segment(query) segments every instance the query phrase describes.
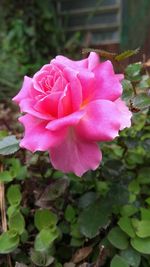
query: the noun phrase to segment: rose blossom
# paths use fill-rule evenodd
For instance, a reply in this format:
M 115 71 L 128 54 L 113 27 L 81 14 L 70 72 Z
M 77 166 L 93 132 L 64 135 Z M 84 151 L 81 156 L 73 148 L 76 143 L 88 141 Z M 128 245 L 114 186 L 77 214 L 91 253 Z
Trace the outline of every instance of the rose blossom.
M 73 61 L 63 56 L 58 56 L 48 64 L 43 66 L 32 78 L 25 76 L 22 88 L 18 94 L 12 99 L 20 105 L 21 112 L 27 113 L 18 119 L 25 126 L 25 134 L 20 144 L 20 146 L 33 152 L 38 151 L 49 151 L 51 163 L 55 168 L 64 172 L 73 172 L 77 175 L 80 176 L 88 170 L 95 170 L 98 166 L 102 158 L 102 155 L 97 142 L 111 141 L 118 135 L 118 131 L 131 126 L 131 113 L 123 101 L 121 100 L 122 88 L 120 81 L 124 75 L 115 74 L 110 60 L 100 63 L 98 55 L 92 51 L 88 58 L 78 61 Z

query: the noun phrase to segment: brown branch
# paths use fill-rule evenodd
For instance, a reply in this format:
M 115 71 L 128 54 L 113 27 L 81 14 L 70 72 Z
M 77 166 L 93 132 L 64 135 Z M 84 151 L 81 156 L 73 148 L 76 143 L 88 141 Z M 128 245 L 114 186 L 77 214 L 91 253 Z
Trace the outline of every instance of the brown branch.
M 7 222 L 6 217 L 5 202 L 5 190 L 4 183 L 2 182 L 0 182 L 0 205 L 1 217 L 2 225 L 2 229 L 5 233 L 7 230 Z M 3 166 L 1 164 L 0 168 L 0 172 L 4 171 L 3 170 Z
M 7 222 L 6 215 L 5 200 L 5 186 L 3 182 L 0 182 L 0 205 L 1 219 L 2 227 L 2 231 L 5 232 L 7 231 Z M 8 266 L 11 267 L 12 267 L 11 258 L 9 254 L 8 253 L 7 258 Z M 3 172 L 3 165 L 0 165 L 0 172 Z
M 98 267 L 103 266 L 105 261 L 106 255 L 105 247 L 103 246 L 104 245 L 100 246 L 98 258 L 94 266 L 94 267 Z

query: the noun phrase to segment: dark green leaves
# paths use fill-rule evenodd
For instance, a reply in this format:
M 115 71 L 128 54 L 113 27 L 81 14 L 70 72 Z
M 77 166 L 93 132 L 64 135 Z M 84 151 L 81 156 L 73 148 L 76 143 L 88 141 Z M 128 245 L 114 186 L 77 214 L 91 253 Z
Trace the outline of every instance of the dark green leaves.
M 52 264 L 56 267 L 66 266 L 73 266 L 75 257 L 82 259 L 84 248 L 88 245 L 91 251 L 90 256 L 85 258 L 87 265 L 96 266 L 100 265 L 112 267 L 148 267 L 150 251 L 150 192 L 149 188 L 150 180 L 149 156 L 150 144 L 150 122 L 148 110 L 150 102 L 149 97 L 150 79 L 149 74 L 144 71 L 145 64 L 141 63 L 129 64 L 125 72 L 125 78 L 122 82 L 123 88 L 123 99 L 133 113 L 132 120 L 132 127 L 122 131 L 116 139 L 109 143 L 104 142 L 99 145 L 104 154 L 99 169 L 85 173 L 81 179 L 72 174 L 66 175 L 51 168 L 47 153 L 37 153 L 33 155 L 26 151 L 21 151 L 13 156 L 4 156 L 4 154 L 13 153 L 8 145 L 0 149 L 4 153 L 0 158 L 3 170 L 0 175 L 0 181 L 6 183 L 5 190 L 6 212 L 8 231 L 0 235 L 0 252 L 4 254 L 11 253 L 14 262 L 24 263 L 25 265 L 48 266 Z M 118 56 L 104 51 L 105 55 L 116 61 L 120 61 L 132 55 L 138 51 L 126 51 Z M 1 141 L 6 141 L 5 136 L 9 133 L 1 131 L 0 136 Z M 20 129 L 13 129 L 13 131 L 20 135 Z M 27 32 L 31 34 L 32 30 Z
M 111 209 L 109 205 L 104 201 L 96 201 L 96 202 L 86 208 L 81 214 L 79 218 L 79 223 L 82 234 L 89 238 L 91 238 L 95 237 L 98 233 L 100 228 L 105 228 L 108 222 L 110 214 L 111 214 Z
M 121 253 L 121 257 L 125 259 L 124 260 L 131 266 L 134 267 L 138 267 L 140 265 L 141 259 L 140 253 L 139 253 L 135 250 L 132 248 L 130 247 L 125 250 L 122 250 Z
M 134 91 L 133 92 L 133 87 L 131 81 L 126 79 L 124 79 L 123 81 L 122 79 L 122 83 L 121 81 L 123 88 L 123 97 L 122 95 L 123 100 L 127 101 L 131 99 L 132 99 Z
M 140 61 L 139 63 L 136 63 L 128 65 L 128 66 L 125 71 L 127 76 L 129 80 L 133 82 L 135 81 L 139 81 L 140 79 L 140 73 L 142 69 L 142 65 Z
M 128 238 L 126 234 L 118 227 L 114 227 L 109 233 L 107 239 L 108 237 L 108 239 L 113 246 L 117 248 L 122 250 L 127 248 L 128 246 Z
M 119 255 L 115 255 L 111 262 L 111 263 L 110 267 L 129 267 L 128 263 L 120 256 Z
M 76 212 L 74 208 L 72 207 L 74 206 L 68 205 L 65 211 L 65 215 L 64 213 L 66 221 L 70 222 L 74 222 L 76 216 Z
M 9 155 L 14 153 L 19 150 L 19 142 L 16 138 L 16 137 L 12 135 L 13 136 L 8 136 L 4 138 L 1 140 L 0 141 L 0 154 L 4 156 L 5 155 Z
M 137 179 L 140 184 L 150 184 L 150 167 L 144 167 L 139 169 Z
M 145 93 L 142 93 L 133 98 L 133 104 L 136 108 L 137 107 L 141 109 L 145 109 L 149 107 L 150 105 L 150 97 L 149 95 Z

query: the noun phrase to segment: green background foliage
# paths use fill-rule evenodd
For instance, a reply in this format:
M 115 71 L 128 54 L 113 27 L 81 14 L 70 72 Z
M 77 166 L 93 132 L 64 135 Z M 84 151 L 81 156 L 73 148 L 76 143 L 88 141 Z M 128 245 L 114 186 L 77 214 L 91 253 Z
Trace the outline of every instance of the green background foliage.
M 84 263 L 107 267 L 148 267 L 150 263 L 150 169 L 149 164 L 150 156 L 149 152 L 150 146 L 150 121 L 149 112 L 150 100 L 148 95 L 150 83 L 150 78 L 142 63 L 135 63 L 125 68 L 125 78 L 122 83 L 124 89 L 123 98 L 133 113 L 132 122 L 132 127 L 123 131 L 117 139 L 112 142 L 99 144 L 103 154 L 103 161 L 97 170 L 93 172 L 87 172 L 81 179 L 72 174 L 66 175 L 53 169 L 50 165 L 48 155 L 44 153 L 32 154 L 26 151 L 18 150 L 18 140 L 4 129 L 0 131 L 0 159 L 3 170 L 0 174 L 0 182 L 5 184 L 6 191 L 7 217 L 8 228 L 7 232 L 1 232 L 0 239 L 1 266 L 7 266 L 5 255 L 10 255 L 13 263 L 19 262 L 27 266 L 62 266 L 67 264 L 74 266 Z M 19 136 L 20 129 L 16 123 L 15 131 Z
M 0 184 L 5 186 L 6 213 L 8 229 L 5 233 L 0 228 L 0 267 L 10 267 L 9 256 L 14 267 L 40 266 L 69 267 L 81 266 L 86 263 L 96 267 L 100 266 L 109 267 L 150 267 L 150 153 L 150 114 L 149 110 L 150 102 L 149 94 L 150 76 L 141 62 L 129 65 L 125 70 L 125 78 L 122 83 L 124 89 L 123 98 L 133 113 L 132 127 L 123 131 L 118 138 L 112 142 L 99 144 L 103 154 L 103 159 L 97 171 L 86 173 L 81 179 L 72 174 L 67 175 L 55 170 L 51 167 L 47 153 L 38 153 L 32 154 L 19 148 L 19 140 L 22 135 L 22 129 L 16 121 L 18 113 L 14 110 L 14 106 L 0 105 L 0 121 L 5 124 L 0 129 Z M 67 40 L 56 16 L 53 1 L 42 0 L 10 1 L 2 1 L 2 7 L 0 16 L 2 28 L 0 35 L 0 65 L 1 69 L 0 82 L 0 98 L 13 95 L 19 88 L 22 78 L 26 74 L 30 76 L 58 53 L 73 54 L 76 59 L 75 49 L 78 42 L 78 37 L 72 40 Z M 127 51 L 118 58 L 122 59 L 135 51 Z
M 0 78 L 0 85 L 1 87 L 0 98 L 8 96 L 13 96 L 16 92 L 21 84 L 24 75 L 28 75 L 32 76 L 42 65 L 47 63 L 54 56 L 63 52 L 65 42 L 66 42 L 63 30 L 59 24 L 59 20 L 57 19 L 54 1 L 44 0 L 45 1 L 37 0 L 15 1 L 7 0 L 1 2 L 0 17 L 1 28 L 0 37 L 0 67 L 1 71 Z

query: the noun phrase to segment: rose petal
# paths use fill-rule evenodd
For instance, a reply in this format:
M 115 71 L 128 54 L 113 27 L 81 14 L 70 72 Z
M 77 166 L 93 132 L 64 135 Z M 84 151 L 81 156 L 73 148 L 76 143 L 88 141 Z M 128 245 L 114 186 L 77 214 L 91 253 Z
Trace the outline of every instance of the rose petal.
M 77 176 L 81 176 L 87 171 L 91 169 L 94 170 L 97 168 L 102 158 L 102 157 L 101 153 L 97 144 L 93 142 L 87 142 L 83 139 L 81 139 L 77 136 L 75 134 L 73 129 L 69 129 L 68 135 L 62 143 L 58 146 L 50 149 L 50 157 L 52 164 L 54 168 L 60 170 L 65 173 L 72 172 L 76 174 Z
M 80 120 L 83 116 L 85 111 L 84 110 L 80 110 L 80 111 L 75 112 L 67 116 L 52 121 L 47 124 L 46 128 L 51 130 L 52 131 L 60 130 L 67 127 L 72 126 L 74 126 L 78 124 Z
M 74 69 L 85 68 L 87 68 L 88 64 L 88 59 L 78 60 L 80 61 L 74 61 L 67 58 L 61 55 L 57 56 L 56 57 L 56 58 L 52 60 L 51 59 L 51 63 L 55 65 L 63 70 L 65 67 L 66 69 L 66 66 L 70 67 Z
M 120 118 L 120 112 L 117 108 L 115 104 L 115 103 L 112 102 L 107 100 L 95 100 L 97 101 L 90 102 L 87 106 L 85 110 L 85 114 L 80 121 L 76 128 L 78 133 L 83 137 L 86 139 L 93 141 L 109 141 L 113 140 L 117 135 L 118 137 L 118 132 L 120 128 L 121 123 Z
M 67 84 L 61 97 L 60 98 L 58 106 L 58 118 L 60 118 L 64 116 L 66 116 L 72 113 L 73 111 L 72 106 L 71 93 L 70 84 Z
M 44 83 L 43 85 L 43 80 L 45 80 L 45 77 L 49 75 L 49 72 L 45 70 L 45 71 L 43 70 L 42 72 L 41 70 L 37 72 L 33 77 L 33 85 L 35 89 L 36 90 L 44 94 L 46 94 L 46 89 Z
M 43 112 L 43 113 L 37 111 L 39 110 L 35 110 L 34 106 L 36 105 L 36 101 L 33 99 L 27 98 L 23 100 L 22 100 L 19 105 L 21 110 L 21 112 L 25 112 L 29 113 L 29 114 L 34 116 L 40 119 L 49 120 L 53 120 L 54 118 L 51 114 L 47 114 Z
M 64 75 L 68 82 L 70 86 L 68 88 L 70 91 L 71 98 L 70 100 L 72 104 L 72 110 L 75 111 L 79 109 L 82 102 L 82 87 L 80 81 L 77 76 L 79 72 L 67 67 L 67 68 L 64 69 Z
M 120 130 L 122 130 L 127 127 L 130 127 L 131 125 L 131 120 L 132 114 L 129 110 L 125 103 L 125 102 L 120 99 L 117 99 L 115 102 L 115 103 L 117 107 L 120 112 L 121 123 Z
M 47 121 L 44 121 L 30 115 L 27 114 L 19 118 L 19 121 L 24 125 L 25 129 L 25 133 L 24 137 L 21 141 L 20 146 L 29 150 L 33 152 L 38 151 L 43 151 L 47 150 L 51 147 L 56 146 L 64 140 L 66 133 L 66 132 L 63 128 L 61 132 L 60 131 L 50 132 L 52 131 L 46 129 Z
M 124 79 L 124 75 L 122 74 L 116 74 L 116 76 L 120 82 Z
M 95 76 L 95 84 L 94 95 L 94 99 L 107 99 L 113 101 L 114 101 L 121 96 L 122 92 L 122 86 L 120 82 L 119 83 L 120 77 L 121 76 L 116 75 L 114 72 L 112 64 L 109 60 L 108 60 L 103 63 L 102 63 L 94 70 Z
M 66 79 L 62 76 L 59 76 L 55 82 L 52 88 L 52 92 L 63 91 L 67 84 L 67 83 Z
M 74 61 L 62 56 L 58 56 L 48 64 L 43 66 L 33 77 L 32 79 L 26 76 L 22 88 L 20 92 L 13 100 L 19 104 L 22 112 L 27 112 L 28 114 L 19 118 L 25 128 L 25 136 L 21 142 L 21 146 L 27 148 L 33 152 L 37 150 L 43 151 L 48 150 L 54 167 L 65 172 L 73 172 L 80 176 L 88 170 L 97 168 L 102 157 L 101 153 L 96 142 L 100 141 L 110 141 L 118 135 L 119 130 L 131 126 L 131 113 L 128 109 L 123 101 L 119 98 L 122 92 L 122 87 L 120 82 L 123 78 L 123 74 L 115 74 L 110 60 L 100 64 L 99 57 L 95 52 L 91 52 L 88 58 L 78 61 Z
M 60 92 L 54 92 L 56 93 L 52 93 L 48 95 L 39 101 L 34 105 L 34 109 L 38 111 L 39 113 L 47 115 L 51 115 L 53 118 L 57 118 L 58 114 L 58 105 L 60 97 L 62 93 Z
M 92 52 L 89 54 L 88 61 L 88 69 L 92 71 L 93 70 L 99 65 L 100 61 L 98 54 L 94 52 Z
M 80 71 L 77 75 L 77 77 L 80 81 L 82 88 L 82 101 L 85 102 L 83 101 L 88 101 L 92 98 L 94 85 L 95 81 L 95 77 L 94 73 L 86 69 L 84 69 Z M 84 105 L 83 103 L 82 105 Z
M 24 79 L 22 87 L 18 94 L 12 99 L 15 102 L 19 104 L 21 100 L 22 102 L 22 100 L 30 97 L 33 98 L 36 94 L 36 92 L 34 92 L 33 84 L 32 82 L 32 78 L 31 78 L 27 76 L 25 76 Z

